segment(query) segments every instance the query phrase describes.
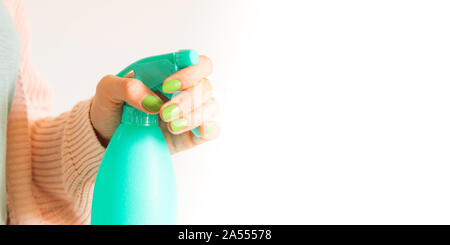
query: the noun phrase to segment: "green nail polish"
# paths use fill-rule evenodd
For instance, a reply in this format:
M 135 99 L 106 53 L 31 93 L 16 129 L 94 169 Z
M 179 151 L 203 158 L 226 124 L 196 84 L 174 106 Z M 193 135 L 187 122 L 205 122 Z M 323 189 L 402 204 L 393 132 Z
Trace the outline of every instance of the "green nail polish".
M 206 134 L 210 134 L 212 131 L 212 127 L 208 125 L 206 127 Z
M 176 132 L 181 130 L 187 127 L 187 120 L 183 118 L 179 118 L 177 119 L 173 120 L 175 121 L 170 122 L 170 126 L 173 131 Z
M 164 93 L 169 93 L 174 92 L 180 89 L 181 87 L 181 83 L 180 81 L 176 79 L 171 79 L 173 80 L 166 81 L 163 85 L 162 89 Z
M 148 95 L 143 99 L 142 104 L 147 110 L 154 113 L 159 112 L 160 109 L 163 104 L 163 102 L 158 98 L 152 95 Z
M 174 117 L 178 115 L 180 111 L 178 107 L 175 105 L 170 105 L 163 109 L 162 114 L 162 118 L 167 121 Z

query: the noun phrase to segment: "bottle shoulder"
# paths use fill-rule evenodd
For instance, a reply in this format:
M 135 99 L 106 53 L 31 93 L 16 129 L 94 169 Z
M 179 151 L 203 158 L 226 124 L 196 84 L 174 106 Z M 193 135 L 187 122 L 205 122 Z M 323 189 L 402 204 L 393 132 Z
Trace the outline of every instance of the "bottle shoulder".
M 145 155 L 150 153 L 154 155 L 156 154 L 170 157 L 170 153 L 166 142 L 161 130 L 158 126 L 151 126 L 133 125 L 129 124 L 121 123 L 117 129 L 109 143 L 105 153 L 114 152 L 114 154 L 131 154 L 130 151 L 133 154 Z

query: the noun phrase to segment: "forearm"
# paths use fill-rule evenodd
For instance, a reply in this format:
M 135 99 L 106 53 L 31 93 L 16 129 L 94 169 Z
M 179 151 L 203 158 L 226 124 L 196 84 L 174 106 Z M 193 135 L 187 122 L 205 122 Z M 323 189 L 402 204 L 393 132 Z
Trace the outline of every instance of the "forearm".
M 55 223 L 72 224 L 84 224 L 89 223 L 91 199 L 96 174 L 105 149 L 98 140 L 89 118 L 89 112 L 91 100 L 79 102 L 70 112 L 63 113 L 59 117 L 42 119 L 33 123 L 31 133 L 33 185 L 35 186 L 35 196 L 40 207 L 44 219 L 54 220 Z

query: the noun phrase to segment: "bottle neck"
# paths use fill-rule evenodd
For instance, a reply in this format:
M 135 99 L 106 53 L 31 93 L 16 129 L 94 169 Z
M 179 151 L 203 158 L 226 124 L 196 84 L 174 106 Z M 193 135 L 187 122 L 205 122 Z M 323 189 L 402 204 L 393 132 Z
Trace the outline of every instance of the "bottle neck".
M 149 114 L 141 111 L 126 103 L 125 103 L 123 107 L 123 112 L 121 122 L 125 124 L 127 124 L 139 126 L 158 126 L 158 114 Z

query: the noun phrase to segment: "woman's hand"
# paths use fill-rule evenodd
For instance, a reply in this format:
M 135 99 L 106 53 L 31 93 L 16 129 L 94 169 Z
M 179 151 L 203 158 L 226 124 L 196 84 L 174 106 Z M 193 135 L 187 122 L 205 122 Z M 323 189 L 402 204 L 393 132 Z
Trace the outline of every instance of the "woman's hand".
M 96 93 L 91 106 L 90 115 L 91 121 L 101 143 L 106 146 L 120 123 L 123 103 L 127 102 L 134 107 L 147 113 L 160 114 L 160 126 L 167 143 L 172 154 L 192 147 L 217 137 L 219 133 L 219 126 L 213 120 L 218 108 L 218 104 L 212 96 L 212 86 L 206 77 L 212 73 L 212 62 L 205 56 L 200 56 L 198 64 L 181 70 L 167 78 L 163 84 L 163 92 L 168 93 L 181 92 L 178 96 L 164 103 L 158 95 L 147 88 L 141 81 L 132 78 L 133 73 L 124 78 L 108 75 L 101 79 L 97 86 Z M 200 137 L 195 137 L 189 130 L 199 127 Z

